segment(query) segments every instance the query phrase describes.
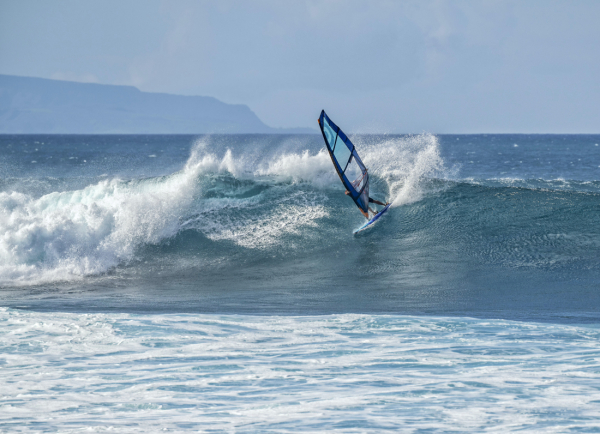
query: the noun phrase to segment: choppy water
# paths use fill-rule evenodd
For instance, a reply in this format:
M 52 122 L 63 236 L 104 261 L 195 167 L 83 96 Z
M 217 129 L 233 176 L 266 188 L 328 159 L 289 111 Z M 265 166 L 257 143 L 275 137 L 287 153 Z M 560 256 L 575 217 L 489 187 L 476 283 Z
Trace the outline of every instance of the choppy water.
M 0 136 L 0 291 L 2 347 L 0 354 L 0 432 L 104 430 L 111 426 L 122 432 L 145 432 L 157 430 L 306 431 L 374 432 L 386 429 L 413 432 L 463 432 L 470 431 L 593 432 L 598 429 L 598 334 L 600 298 L 600 136 L 569 135 L 357 136 L 352 138 L 371 174 L 371 197 L 393 201 L 393 208 L 371 229 L 356 237 L 351 233 L 364 220 L 340 185 L 319 136 L 239 136 Z
M 408 432 L 598 432 L 600 416 L 600 385 L 597 380 L 600 367 L 599 329 L 506 321 L 369 315 L 269 317 L 212 315 L 161 315 L 38 313 L 3 310 L 2 314 L 0 372 L 3 381 L 1 423 L 6 432 L 43 431 L 78 432 L 82 430 L 128 432 L 186 431 L 287 432 L 309 431 L 374 432 L 386 430 Z

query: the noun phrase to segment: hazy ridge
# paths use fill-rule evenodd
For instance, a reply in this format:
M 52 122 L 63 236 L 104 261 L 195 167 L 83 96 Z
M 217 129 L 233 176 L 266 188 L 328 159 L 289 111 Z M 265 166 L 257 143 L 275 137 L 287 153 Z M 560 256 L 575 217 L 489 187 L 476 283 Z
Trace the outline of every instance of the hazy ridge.
M 314 133 L 317 131 L 305 128 L 284 129 L 272 128 L 264 124 L 248 106 L 239 104 L 226 104 L 212 97 L 202 96 L 186 96 L 143 92 L 132 86 L 123 86 L 72 82 L 37 78 L 0 75 L 0 134 L 26 134 L 45 133 L 68 134 L 171 134 L 302 133 Z

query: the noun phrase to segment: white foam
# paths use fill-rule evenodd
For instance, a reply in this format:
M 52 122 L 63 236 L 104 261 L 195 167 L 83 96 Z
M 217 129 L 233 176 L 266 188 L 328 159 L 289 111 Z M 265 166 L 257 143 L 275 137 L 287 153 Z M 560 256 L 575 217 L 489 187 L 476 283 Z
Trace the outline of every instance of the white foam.
M 375 143 L 369 143 L 370 138 L 362 136 L 352 138 L 364 163 L 368 168 L 371 175 L 384 180 L 387 184 L 390 197 L 396 206 L 414 202 L 420 200 L 426 191 L 425 182 L 433 177 L 442 177 L 450 175 L 455 169 L 446 168 L 439 152 L 439 143 L 436 136 L 428 134 L 414 136 L 386 138 Z M 324 148 L 316 154 L 306 151 L 281 155 L 261 166 L 254 172 L 254 176 L 270 175 L 296 182 L 309 182 L 316 187 L 337 187 L 339 182 L 327 152 Z
M 263 249 L 282 242 L 282 236 L 289 234 L 299 234 L 301 229 L 308 227 L 316 227 L 318 220 L 330 215 L 323 205 L 311 205 L 281 204 L 273 212 L 266 216 L 258 214 L 244 216 L 233 221 L 225 219 L 221 221 L 217 219 L 206 220 L 200 225 L 195 226 L 201 231 L 205 233 L 207 237 L 213 240 L 230 240 L 243 247 Z
M 424 182 L 434 177 L 441 177 L 447 175 L 450 171 L 445 165 L 439 151 L 439 143 L 436 136 L 428 134 L 414 136 L 389 138 L 370 146 L 366 146 L 361 153 L 363 161 L 368 168 L 370 173 L 382 178 L 386 181 L 393 206 L 397 206 L 414 202 L 420 200 L 426 191 Z
M 284 194 L 275 207 L 271 203 L 267 208 L 258 196 L 243 199 L 225 198 L 203 200 L 200 214 L 193 219 L 186 221 L 184 227 L 197 229 L 213 241 L 228 240 L 244 248 L 261 249 L 282 243 L 282 236 L 290 234 L 298 234 L 304 228 L 317 226 L 318 220 L 329 215 L 324 206 L 318 203 L 323 198 L 317 195 L 308 198 L 301 193 Z M 205 173 L 228 173 L 239 179 L 250 179 L 256 182 L 306 182 L 317 187 L 329 186 L 338 179 L 331 165 L 331 159 L 324 149 L 313 155 L 307 149 L 300 153 L 284 153 L 270 159 L 249 162 L 243 156 L 235 155 L 229 148 L 221 159 L 211 153 L 206 153 L 207 144 L 203 142 L 197 144 L 193 151 L 193 156 L 202 154 L 202 158 L 196 157 Z M 235 218 L 230 214 L 236 211 Z
M 329 186 L 333 183 L 339 180 L 332 165 L 331 158 L 326 150 L 322 149 L 314 156 L 307 149 L 301 153 L 292 153 L 280 155 L 271 161 L 268 161 L 266 167 L 259 167 L 255 173 L 260 176 L 275 176 L 281 179 L 288 179 L 294 182 L 309 182 L 316 186 L 322 187 Z
M 119 264 L 133 259 L 137 248 L 145 244 L 156 244 L 177 234 L 182 226 L 198 229 L 214 240 L 230 239 L 241 246 L 251 248 L 262 248 L 275 244 L 281 235 L 298 233 L 300 227 L 315 226 L 318 219 L 327 215 L 325 208 L 313 199 L 286 197 L 266 215 L 259 196 L 244 199 L 226 198 L 200 200 L 200 217 L 186 221 L 190 206 L 200 191 L 200 175 L 230 174 L 236 178 L 264 182 L 280 181 L 309 182 L 317 186 L 323 186 L 336 180 L 329 157 L 324 151 L 312 156 L 308 151 L 298 154 L 282 154 L 271 160 L 251 164 L 242 156 L 236 156 L 228 149 L 221 158 L 208 150 L 208 143 L 201 141 L 194 145 L 187 163 L 181 171 L 165 177 L 133 181 L 125 181 L 117 178 L 104 180 L 79 190 L 51 193 L 38 198 L 18 192 L 0 192 L 0 284 L 28 285 L 52 281 L 79 279 L 87 275 L 103 273 Z M 215 216 L 215 211 L 237 209 L 250 211 L 233 220 L 227 215 Z
M 236 155 L 229 149 L 220 157 L 211 150 L 210 138 L 195 144 L 183 170 L 165 177 L 130 181 L 114 178 L 108 178 L 79 190 L 55 192 L 39 197 L 13 191 L 0 192 L 0 284 L 30 285 L 44 282 L 77 279 L 87 275 L 103 273 L 120 264 L 134 259 L 137 249 L 146 244 L 156 244 L 177 234 L 181 227 L 197 229 L 213 240 L 231 240 L 244 248 L 263 248 L 277 244 L 282 236 L 300 233 L 301 228 L 314 227 L 328 214 L 324 199 L 313 189 L 298 195 L 292 190 L 286 191 L 267 207 L 261 194 L 246 198 L 228 197 L 201 199 L 202 176 L 229 174 L 237 179 L 273 185 L 283 182 L 278 188 L 285 188 L 285 183 L 307 183 L 319 190 L 333 188 L 343 191 L 327 152 L 323 149 L 315 153 L 307 150 L 274 154 L 257 159 L 249 154 Z M 385 140 L 372 146 L 357 144 L 371 173 L 387 182 L 395 206 L 420 200 L 424 191 L 423 180 L 443 170 L 443 163 L 439 154 L 437 139 L 431 135 Z M 235 209 L 244 211 L 233 217 L 227 213 Z
M 194 152 L 183 170 L 167 177 L 134 181 L 125 181 L 118 179 L 105 180 L 80 190 L 50 193 L 39 198 L 16 192 L 0 192 L 0 283 L 28 284 L 77 278 L 90 274 L 102 273 L 122 262 L 132 259 L 136 249 L 142 244 L 152 244 L 174 235 L 179 227 L 179 219 L 192 200 L 197 187 L 197 176 L 210 162 L 198 158 Z
M 358 432 L 386 430 L 488 432 L 560 432 L 565 428 L 588 433 L 596 427 L 600 416 L 598 381 L 599 333 L 593 328 L 487 320 L 366 315 L 264 317 L 258 316 L 85 314 L 23 312 L 0 308 L 0 432 L 63 432 L 96 431 L 136 432 L 183 431 L 254 432 Z

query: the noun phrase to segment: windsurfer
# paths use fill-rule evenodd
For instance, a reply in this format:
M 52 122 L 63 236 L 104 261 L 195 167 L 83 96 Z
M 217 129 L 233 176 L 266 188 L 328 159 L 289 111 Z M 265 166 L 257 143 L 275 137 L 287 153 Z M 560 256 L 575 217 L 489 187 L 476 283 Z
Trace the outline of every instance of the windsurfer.
M 369 197 L 369 203 L 374 203 L 382 206 L 386 206 L 387 204 L 388 203 L 383 203 Z M 363 211 L 360 207 L 359 209 L 368 221 L 370 218 L 367 212 Z M 378 213 L 370 207 L 369 208 L 369 209 L 373 214 L 374 215 Z M 350 195 L 350 193 L 347 189 L 345 192 L 346 195 Z

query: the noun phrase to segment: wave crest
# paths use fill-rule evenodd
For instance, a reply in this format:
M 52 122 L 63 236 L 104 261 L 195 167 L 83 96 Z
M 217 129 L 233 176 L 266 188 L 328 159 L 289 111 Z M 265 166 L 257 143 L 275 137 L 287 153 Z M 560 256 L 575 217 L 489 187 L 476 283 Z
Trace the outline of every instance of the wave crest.
M 415 202 L 421 199 L 426 191 L 425 181 L 437 177 L 446 177 L 450 171 L 445 165 L 439 150 L 439 142 L 436 136 L 429 134 L 423 134 L 414 136 L 386 138 L 375 143 L 364 143 L 363 159 L 371 174 L 384 180 L 389 190 L 389 201 L 393 202 L 393 206 L 397 206 Z
M 204 160 L 190 159 L 183 170 L 167 177 L 133 181 L 126 181 L 118 179 L 104 180 L 80 190 L 50 193 L 39 198 L 16 192 L 0 192 L 0 283 L 24 284 L 41 283 L 47 281 L 68 280 L 86 275 L 104 272 L 122 262 L 132 259 L 138 245 L 156 243 L 177 233 L 182 212 L 192 202 L 197 186 L 196 178 L 206 165 Z

